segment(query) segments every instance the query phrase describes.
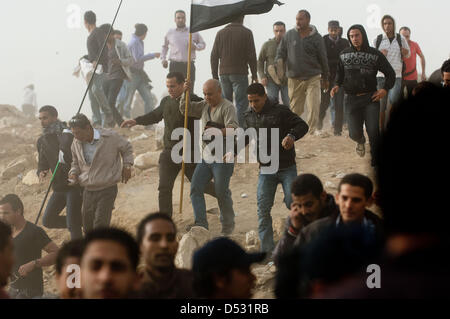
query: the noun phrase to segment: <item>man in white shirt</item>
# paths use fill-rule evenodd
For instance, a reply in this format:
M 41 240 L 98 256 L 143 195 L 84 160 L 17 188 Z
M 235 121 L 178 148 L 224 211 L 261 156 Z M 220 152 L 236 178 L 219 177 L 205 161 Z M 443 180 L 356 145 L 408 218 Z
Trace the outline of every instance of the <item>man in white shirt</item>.
M 389 15 L 384 15 L 381 21 L 381 25 L 384 33 L 377 36 L 373 42 L 373 46 L 385 55 L 395 72 L 396 76 L 394 87 L 390 89 L 387 96 L 380 100 L 380 130 L 383 130 L 388 122 L 392 107 L 399 103 L 402 95 L 401 88 L 402 88 L 403 58 L 410 58 L 410 48 L 408 42 L 402 35 L 395 33 L 396 27 L 394 18 Z M 378 89 L 383 88 L 385 79 L 384 75 L 380 71 L 377 75 Z
M 34 86 L 35 85 L 31 84 L 24 88 L 24 100 L 22 106 L 22 110 L 27 116 L 32 118 L 36 116 L 35 115 L 37 110 L 37 103 L 36 94 L 34 90 Z
M 177 10 L 175 13 L 175 18 L 176 28 L 169 30 L 165 36 L 161 54 L 162 64 L 164 68 L 169 67 L 169 72 L 179 72 L 183 74 L 186 79 L 187 75 L 189 32 L 189 27 L 186 26 L 186 13 L 182 10 Z M 196 51 L 200 51 L 205 49 L 206 45 L 203 39 L 199 33 L 193 33 L 192 36 L 191 59 L 191 88 L 194 89 L 196 68 L 195 65 Z M 168 57 L 167 57 L 169 50 L 171 51 Z

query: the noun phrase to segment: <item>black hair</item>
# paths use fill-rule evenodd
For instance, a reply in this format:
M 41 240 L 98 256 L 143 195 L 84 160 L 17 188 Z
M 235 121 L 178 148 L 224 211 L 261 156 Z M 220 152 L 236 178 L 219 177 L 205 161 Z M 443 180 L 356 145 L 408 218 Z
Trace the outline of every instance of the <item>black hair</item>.
M 134 238 L 127 232 L 123 230 L 116 228 L 110 227 L 112 228 L 98 228 L 93 230 L 86 235 L 83 250 L 83 257 L 90 243 L 97 241 L 103 240 L 116 242 L 126 248 L 128 256 L 134 270 L 137 268 L 139 261 L 139 248 Z
M 278 21 L 274 23 L 273 26 L 273 27 L 276 26 L 284 26 L 282 27 L 286 28 L 285 23 L 281 21 Z
M 307 10 L 303 9 L 301 10 L 300 11 L 299 9 L 298 14 L 303 13 L 304 13 L 309 20 L 311 19 L 311 15 L 310 14 Z
M 263 85 L 259 83 L 254 83 L 249 86 L 248 86 L 247 90 L 247 94 L 250 95 L 256 94 L 259 96 L 264 96 L 266 93 Z
M 302 174 L 298 176 L 292 183 L 291 188 L 291 193 L 295 196 L 302 196 L 306 195 L 310 193 L 316 198 L 320 198 L 320 197 L 324 190 L 322 183 L 318 177 L 312 174 Z
M 2 205 L 9 204 L 11 207 L 15 212 L 19 210 L 22 215 L 24 214 L 24 206 L 22 200 L 15 194 L 9 194 L 5 196 L 0 200 L 0 205 Z
M 445 72 L 450 72 L 450 59 L 449 59 L 445 61 L 444 62 L 442 65 L 441 70 L 441 74 L 443 74 Z
M 199 272 L 194 272 L 193 287 L 194 292 L 197 297 L 202 298 L 208 298 L 212 297 L 216 290 L 215 277 L 224 277 L 228 283 L 231 279 L 231 269 L 227 268 L 229 269 L 224 269 L 211 271 Z
M 55 266 L 57 275 L 61 275 L 65 264 L 66 259 L 70 257 L 73 257 L 81 259 L 82 253 L 83 253 L 84 241 L 83 239 L 78 239 L 67 242 L 58 250 Z
M 39 109 L 39 113 L 44 112 L 46 112 L 53 117 L 58 117 L 58 112 L 55 107 L 54 107 L 50 105 L 45 105 Z
M 236 23 L 243 24 L 243 23 L 245 16 L 246 15 L 242 15 L 237 17 L 232 21 L 232 23 Z
M 84 15 L 84 21 L 90 25 L 95 25 L 96 23 L 96 14 L 92 11 L 86 11 Z
M 363 188 L 364 192 L 365 198 L 368 199 L 372 196 L 373 190 L 373 185 L 372 181 L 368 177 L 358 173 L 351 173 L 353 174 L 348 174 L 343 177 L 339 184 L 338 188 L 338 192 L 342 191 L 341 190 L 341 186 L 345 184 L 349 185 Z
M 383 31 L 384 29 L 383 23 L 385 19 L 389 19 L 392 20 L 394 28 L 394 33 L 396 29 L 396 25 L 395 20 L 391 15 L 384 15 L 381 20 L 381 27 Z
M 122 36 L 124 34 L 119 30 L 114 30 L 113 33 L 113 35 L 118 35 Z
M 69 122 L 69 126 L 70 128 L 74 128 L 74 127 L 83 129 L 89 126 L 91 126 L 91 124 L 88 118 L 83 114 L 80 113 L 74 116 L 73 116 Z
M 111 24 L 107 23 L 106 24 L 102 24 L 99 28 L 105 35 L 106 37 L 109 33 L 109 31 L 111 27 Z M 114 29 L 111 29 L 111 34 L 115 33 L 114 32 Z
M 164 213 L 156 212 L 157 213 L 152 213 L 148 215 L 143 219 L 142 219 L 138 225 L 137 230 L 137 242 L 140 246 L 144 238 L 145 234 L 145 228 L 147 224 L 153 221 L 158 219 L 162 219 L 167 221 L 173 225 L 175 233 L 177 232 L 177 229 L 175 224 L 172 218 L 168 215 Z
M 0 252 L 4 250 L 9 241 L 12 237 L 12 230 L 10 226 L 0 220 Z
M 137 23 L 135 26 L 135 35 L 139 37 L 144 35 L 148 32 L 148 28 L 145 24 Z
M 405 26 L 404 26 L 400 28 L 399 31 L 399 32 L 403 30 L 407 31 L 411 33 L 411 31 L 409 27 Z
M 378 149 L 378 175 L 379 199 L 380 207 L 383 212 L 385 228 L 388 234 L 398 233 L 415 234 L 427 233 L 449 238 L 448 226 L 450 222 L 450 214 L 446 213 L 446 200 L 448 196 L 448 188 L 441 184 L 446 180 L 446 167 L 448 167 L 448 158 L 445 147 L 448 134 L 448 120 L 450 113 L 448 105 L 450 98 L 450 90 L 436 85 L 427 85 L 426 89 L 407 99 L 394 108 Z M 417 123 L 421 123 L 421 130 L 416 130 Z
M 184 75 L 180 72 L 169 72 L 166 77 L 166 79 L 176 78 L 176 82 L 179 84 L 180 84 L 184 83 L 185 79 Z
M 186 15 L 185 11 L 181 10 L 176 10 L 174 15 L 176 18 L 177 13 L 183 13 L 186 17 Z

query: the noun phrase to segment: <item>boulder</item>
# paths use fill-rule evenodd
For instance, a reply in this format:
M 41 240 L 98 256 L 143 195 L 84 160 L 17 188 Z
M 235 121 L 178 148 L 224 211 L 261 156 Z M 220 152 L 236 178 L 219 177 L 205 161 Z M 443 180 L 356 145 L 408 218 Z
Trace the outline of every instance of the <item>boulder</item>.
M 21 173 L 26 169 L 27 165 L 27 160 L 24 158 L 20 159 L 17 159 L 9 163 L 6 168 L 5 168 L 1 174 L 2 179 L 10 179 L 17 176 L 17 175 Z
M 158 166 L 160 152 L 147 152 L 136 157 L 135 161 L 134 162 L 135 167 L 136 167 L 143 170 L 153 167 Z
M 211 239 L 211 234 L 206 228 L 198 226 L 193 226 L 188 233 L 184 234 L 182 238 L 179 243 L 178 251 L 175 260 L 176 267 L 190 269 L 192 268 L 192 261 L 193 255 L 196 250 L 201 247 L 207 242 Z
M 31 170 L 23 177 L 22 182 L 24 184 L 30 186 L 34 185 L 39 184 L 39 179 L 37 175 L 36 174 L 36 170 Z

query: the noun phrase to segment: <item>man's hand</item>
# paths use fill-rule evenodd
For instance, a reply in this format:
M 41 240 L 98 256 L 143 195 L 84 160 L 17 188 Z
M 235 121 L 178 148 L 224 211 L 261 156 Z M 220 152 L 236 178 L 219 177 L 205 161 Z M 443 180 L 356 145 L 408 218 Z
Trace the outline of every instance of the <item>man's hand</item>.
M 44 182 L 44 180 L 49 172 L 49 170 L 44 170 L 46 171 L 41 171 L 39 174 L 39 179 L 40 183 Z
M 385 89 L 381 89 L 377 91 L 373 94 L 372 99 L 373 102 L 376 102 L 380 100 L 386 96 L 387 95 L 387 91 Z
M 131 177 L 131 167 L 128 167 L 124 166 L 122 172 L 122 183 L 125 183 L 126 184 Z
M 158 52 L 154 53 L 154 54 L 156 58 L 160 58 L 161 54 Z
M 261 80 L 261 84 L 265 87 L 266 87 L 268 83 L 268 79 L 266 78 L 262 78 Z
M 337 85 L 333 87 L 330 93 L 330 96 L 333 97 L 334 97 L 335 94 L 338 93 L 339 89 L 339 85 L 338 87 Z
M 386 49 L 383 49 L 379 51 L 384 55 L 387 56 L 388 52 Z
M 184 92 L 188 92 L 189 91 L 190 93 L 191 89 L 191 82 L 187 80 L 186 80 L 184 84 Z
M 168 61 L 167 60 L 163 60 L 162 63 L 163 68 L 167 68 L 168 66 Z
M 288 135 L 288 136 L 285 137 L 282 142 L 282 147 L 287 150 L 291 149 L 294 145 L 295 141 L 292 137 Z
M 426 75 L 427 74 L 423 73 L 421 75 L 421 81 L 426 81 L 427 79 Z
M 130 119 L 125 121 L 121 124 L 121 128 L 130 128 L 138 124 L 136 122 L 134 119 Z
M 330 90 L 329 89 L 329 84 L 330 84 L 328 80 L 325 79 L 321 81 L 321 85 L 323 90 L 326 91 Z
M 402 48 L 401 51 L 403 57 L 406 57 L 407 56 L 409 52 L 406 48 Z
M 68 178 L 69 182 L 69 186 L 72 186 L 78 184 L 78 176 L 73 174 L 71 176 L 70 174 Z
M 21 277 L 25 277 L 31 272 L 35 269 L 35 261 L 33 260 L 19 267 L 18 271 Z

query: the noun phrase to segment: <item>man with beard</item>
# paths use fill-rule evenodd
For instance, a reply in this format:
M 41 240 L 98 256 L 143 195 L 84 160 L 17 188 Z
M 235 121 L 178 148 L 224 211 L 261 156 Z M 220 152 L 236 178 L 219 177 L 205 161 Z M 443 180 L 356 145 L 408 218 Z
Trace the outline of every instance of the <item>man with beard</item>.
M 53 192 L 50 198 L 43 216 L 43 225 L 48 228 L 68 228 L 73 239 L 82 237 L 81 224 L 81 189 L 78 185 L 68 186 L 68 175 L 72 161 L 71 146 L 73 139 L 73 135 L 66 125 L 58 119 L 58 113 L 55 107 L 48 105 L 43 107 L 39 111 L 39 118 L 43 131 L 37 142 L 37 147 L 39 156 L 37 173 L 41 181 L 47 176 L 50 171 L 55 172 L 54 181 L 52 186 Z M 66 208 L 66 216 L 60 215 L 64 208 Z M 59 164 L 56 169 L 56 166 L 59 160 Z
M 193 286 L 193 273 L 189 270 L 176 268 L 174 262 L 178 247 L 178 242 L 176 236 L 177 232 L 176 225 L 170 217 L 163 213 L 154 213 L 149 215 L 140 222 L 137 232 L 137 238 L 144 261 L 144 267 L 138 272 L 142 283 L 137 297 L 152 299 L 186 299 L 194 297 Z
M 278 243 L 273 253 L 275 263 L 278 264 L 280 256 L 287 253 L 293 247 L 294 243 L 302 228 L 321 218 L 339 214 L 339 209 L 335 202 L 334 197 L 330 194 L 326 193 L 319 178 L 312 174 L 302 174 L 297 177 L 292 184 L 291 191 L 292 201 L 290 213 L 286 222 L 286 229 L 282 237 Z

